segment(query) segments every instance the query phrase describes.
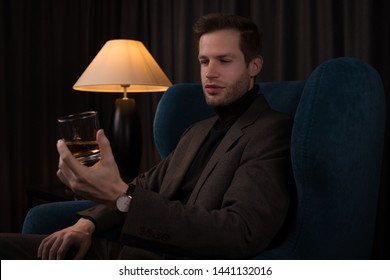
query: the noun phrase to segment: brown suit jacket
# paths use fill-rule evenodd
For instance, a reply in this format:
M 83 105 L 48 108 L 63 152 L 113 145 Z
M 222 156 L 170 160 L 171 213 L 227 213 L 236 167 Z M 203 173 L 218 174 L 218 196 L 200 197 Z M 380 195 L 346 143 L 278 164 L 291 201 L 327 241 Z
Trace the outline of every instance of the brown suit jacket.
M 151 170 L 137 177 L 133 182 L 136 186 L 128 214 L 124 218 L 121 241 L 124 246 L 120 258 L 129 258 L 158 257 L 151 252 L 175 258 L 181 256 L 196 258 L 251 258 L 267 247 L 284 223 L 289 205 L 289 194 L 288 189 L 291 184 L 290 142 L 291 134 L 291 120 L 285 115 L 271 110 L 263 96 L 259 96 L 243 115 L 236 121 L 221 142 L 205 167 L 186 205 L 176 201 L 171 201 L 201 144 L 216 121 L 217 116 L 200 122 L 188 129 L 183 135 L 174 151 Z M 101 205 L 80 213 L 96 221 L 97 229 L 103 230 L 122 219 L 116 214 Z

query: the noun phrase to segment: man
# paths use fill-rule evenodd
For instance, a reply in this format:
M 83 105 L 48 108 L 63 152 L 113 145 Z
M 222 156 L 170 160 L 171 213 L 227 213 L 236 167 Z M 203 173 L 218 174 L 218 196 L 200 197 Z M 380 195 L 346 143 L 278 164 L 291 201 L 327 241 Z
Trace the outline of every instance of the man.
M 57 148 L 60 155 L 58 177 L 77 194 L 101 204 L 81 212 L 79 222 L 47 237 L 25 236 L 23 240 L 30 240 L 29 247 L 37 249 L 37 257 L 44 259 L 60 259 L 68 257 L 81 258 L 101 259 L 120 258 L 136 259 L 150 258 L 251 258 L 269 246 L 282 227 L 287 214 L 289 203 L 288 193 L 290 169 L 289 145 L 291 122 L 285 115 L 271 110 L 262 96 L 257 94 L 259 89 L 255 84 L 255 78 L 262 69 L 261 37 L 255 25 L 247 19 L 233 15 L 212 14 L 201 18 L 194 24 L 194 32 L 198 43 L 202 85 L 207 104 L 215 109 L 218 116 L 193 125 L 183 135 L 174 151 L 156 166 L 127 184 L 121 178 L 110 148 L 110 144 L 103 131 L 98 131 L 97 138 L 102 153 L 101 162 L 90 168 L 81 165 L 71 154 L 63 141 L 58 141 Z M 94 234 L 105 231 L 118 226 L 122 227 L 120 243 L 94 238 Z M 8 251 L 17 246 L 14 237 L 2 235 L 1 247 Z M 30 256 L 24 252 L 23 257 Z M 16 251 L 24 251 L 19 247 Z

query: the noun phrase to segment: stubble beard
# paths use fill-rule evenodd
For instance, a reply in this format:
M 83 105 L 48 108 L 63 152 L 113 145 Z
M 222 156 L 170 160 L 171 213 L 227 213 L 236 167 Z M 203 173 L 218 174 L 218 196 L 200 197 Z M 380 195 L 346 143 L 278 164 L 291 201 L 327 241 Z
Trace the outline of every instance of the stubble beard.
M 234 84 L 232 85 L 227 85 L 224 89 L 222 93 L 217 96 L 217 98 L 211 98 L 205 94 L 206 102 L 208 105 L 215 108 L 228 106 L 228 105 L 232 104 L 245 94 L 250 88 L 250 80 L 246 79 L 242 77 Z

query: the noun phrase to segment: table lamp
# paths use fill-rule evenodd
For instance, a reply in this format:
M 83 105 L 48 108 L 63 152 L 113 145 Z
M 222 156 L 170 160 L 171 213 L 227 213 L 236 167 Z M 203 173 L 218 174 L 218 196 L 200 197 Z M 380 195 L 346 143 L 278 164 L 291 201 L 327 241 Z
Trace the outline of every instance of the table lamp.
M 122 177 L 125 180 L 130 180 L 137 176 L 139 171 L 140 160 L 142 144 L 141 138 L 140 123 L 137 117 L 135 100 L 127 97 L 127 93 L 160 92 L 164 92 L 168 87 L 172 85 L 170 81 L 149 52 L 141 42 L 133 40 L 126 40 L 121 39 L 107 41 L 106 43 L 86 69 L 74 85 L 73 89 L 80 91 L 99 92 L 123 93 L 123 97 L 116 100 L 115 105 L 115 110 L 113 118 L 113 125 L 110 137 L 112 149 Z

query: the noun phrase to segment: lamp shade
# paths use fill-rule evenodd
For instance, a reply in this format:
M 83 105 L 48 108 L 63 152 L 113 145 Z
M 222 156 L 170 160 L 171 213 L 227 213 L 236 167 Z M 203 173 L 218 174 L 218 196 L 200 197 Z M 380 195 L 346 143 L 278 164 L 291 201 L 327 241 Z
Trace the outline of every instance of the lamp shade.
M 164 91 L 171 85 L 170 81 L 149 52 L 141 42 L 133 40 L 126 40 L 120 39 L 107 41 L 106 43 L 93 60 L 75 84 L 74 83 L 73 89 L 81 91 L 100 92 L 123 92 L 125 85 L 127 92 L 159 92 Z

